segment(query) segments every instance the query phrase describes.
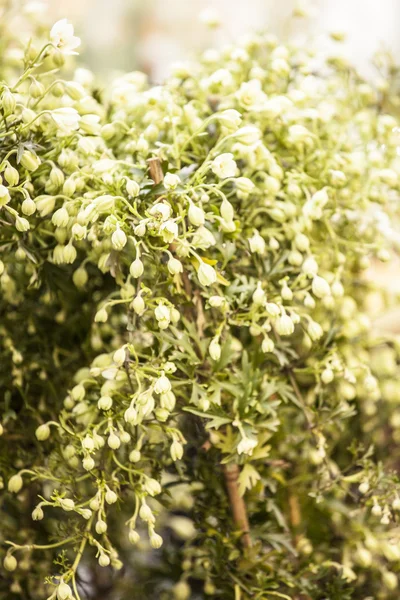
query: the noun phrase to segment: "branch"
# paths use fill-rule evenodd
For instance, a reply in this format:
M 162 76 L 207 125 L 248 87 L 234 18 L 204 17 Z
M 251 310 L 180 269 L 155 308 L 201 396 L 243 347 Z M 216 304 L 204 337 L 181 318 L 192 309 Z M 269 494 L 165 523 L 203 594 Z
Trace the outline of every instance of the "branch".
M 147 161 L 149 165 L 150 176 L 153 181 L 154 181 L 155 185 L 157 185 L 162 182 L 164 177 L 161 165 L 160 159 L 157 157 L 153 157 Z
M 247 548 L 251 546 L 251 540 L 249 532 L 249 525 L 246 507 L 244 501 L 239 492 L 238 481 L 240 470 L 238 465 L 223 465 L 223 471 L 234 522 L 238 529 L 243 532 L 242 541 L 243 546 Z M 186 294 L 193 303 L 193 317 L 195 318 L 200 339 L 203 335 L 205 321 L 201 297 L 198 291 L 193 295 L 192 286 L 186 271 L 182 272 L 182 278 Z M 163 174 L 160 160 L 157 156 L 148 160 L 150 176 L 156 185 L 163 181 Z M 174 246 L 173 244 L 169 247 L 173 252 Z
M 227 490 L 234 522 L 237 527 L 243 534 L 242 539 L 242 543 L 245 548 L 248 548 L 252 546 L 249 530 L 250 532 L 246 506 L 243 498 L 239 492 L 238 480 L 240 473 L 240 469 L 238 465 L 234 464 L 224 465 L 222 466 Z

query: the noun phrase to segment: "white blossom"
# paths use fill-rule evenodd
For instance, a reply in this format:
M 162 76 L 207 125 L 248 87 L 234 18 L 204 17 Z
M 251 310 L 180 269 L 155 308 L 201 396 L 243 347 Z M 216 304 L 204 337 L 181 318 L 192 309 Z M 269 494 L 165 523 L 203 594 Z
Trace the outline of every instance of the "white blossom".
M 78 54 L 75 50 L 81 43 L 80 37 L 74 36 L 74 28 L 72 24 L 68 23 L 67 19 L 65 18 L 56 22 L 51 29 L 50 34 L 50 39 L 54 46 L 60 50 L 64 55 L 74 55 Z
M 233 158 L 233 154 L 229 153 L 225 153 L 218 156 L 213 160 L 212 165 L 212 170 L 219 178 L 224 179 L 230 177 L 234 177 L 236 172 L 237 167 L 236 163 Z

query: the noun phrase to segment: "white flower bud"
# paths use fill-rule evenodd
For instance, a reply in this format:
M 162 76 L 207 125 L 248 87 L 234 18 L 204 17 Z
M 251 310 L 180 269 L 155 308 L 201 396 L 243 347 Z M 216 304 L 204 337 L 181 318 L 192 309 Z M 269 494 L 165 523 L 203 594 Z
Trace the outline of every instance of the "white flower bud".
M 39 505 L 35 507 L 35 508 L 32 512 L 32 519 L 35 521 L 42 520 L 44 517 L 44 513 L 40 505 Z
M 225 298 L 222 297 L 217 295 L 214 295 L 209 298 L 209 303 L 211 307 L 216 308 L 220 308 L 224 306 L 226 302 Z
M 29 150 L 25 150 L 22 155 L 20 161 L 21 165 L 30 171 L 35 171 L 40 166 L 41 162 L 40 158 L 38 157 L 30 151 Z
M 160 403 L 161 407 L 166 409 L 170 412 L 175 408 L 176 400 L 175 394 L 171 390 L 169 391 L 161 394 L 160 399 Z
M 64 511 L 69 512 L 75 509 L 75 502 L 71 499 L 67 498 L 60 498 L 59 501 L 60 506 Z
M 279 306 L 275 303 L 267 302 L 265 306 L 265 308 L 266 312 L 269 317 L 274 318 L 278 317 L 281 311 L 280 310 Z
M 122 347 L 116 350 L 113 355 L 113 361 L 116 365 L 121 366 L 123 365 L 126 359 L 127 355 L 125 346 L 122 346 Z
M 71 397 L 76 401 L 81 401 L 85 396 L 85 387 L 81 384 L 77 384 L 72 388 L 71 393 Z
M 89 504 L 91 510 L 95 512 L 97 512 L 100 508 L 100 501 L 98 495 L 97 495 L 93 498 L 92 498 Z
M 323 278 L 317 275 L 313 277 L 312 286 L 312 291 L 315 296 L 319 298 L 322 298 L 330 295 L 331 293 L 330 287 L 327 281 Z
M 197 273 L 201 285 L 205 286 L 209 286 L 215 283 L 217 279 L 217 275 L 215 269 L 210 265 L 202 261 L 201 260 Z
M 136 463 L 140 461 L 141 457 L 141 454 L 139 450 L 135 449 L 130 452 L 129 457 L 130 462 Z
M 235 179 L 235 184 L 237 189 L 241 194 L 248 195 L 254 190 L 255 186 L 254 184 L 249 178 L 245 177 L 239 177 Z
M 216 119 L 218 119 L 223 126 L 230 128 L 238 128 L 242 119 L 241 114 L 237 110 L 233 109 L 228 109 L 214 115 Z
M 181 443 L 177 440 L 174 440 L 171 445 L 170 450 L 171 457 L 173 461 L 176 461 L 181 459 L 183 455 L 183 447 Z
M 87 435 L 83 438 L 82 443 L 82 447 L 86 450 L 90 451 L 94 449 L 95 445 L 93 438 L 89 435 Z
M 262 342 L 262 351 L 265 353 L 269 353 L 274 351 L 275 345 L 272 339 L 267 336 L 265 336 Z
M 107 440 L 107 443 L 110 448 L 114 450 L 118 449 L 120 447 L 121 441 L 120 443 L 120 438 L 113 432 L 115 431 L 111 431 Z
M 281 290 L 281 295 L 283 300 L 290 301 L 293 299 L 293 293 L 291 289 L 286 285 L 288 284 L 284 284 Z
M 30 198 L 26 198 L 23 202 L 21 206 L 21 210 L 24 215 L 30 216 L 35 213 L 35 212 L 37 208 L 35 202 Z
M 102 552 L 99 557 L 98 560 L 99 565 L 102 567 L 106 567 L 110 565 L 110 557 L 106 554 Z
M 103 323 L 107 322 L 108 318 L 108 314 L 105 308 L 103 308 L 98 311 L 97 311 L 95 315 L 94 320 L 97 323 Z
M 219 339 L 218 337 L 214 337 L 211 341 L 209 347 L 209 353 L 211 357 L 214 361 L 218 361 L 220 359 L 221 353 L 221 347 L 219 343 Z
M 324 384 L 328 384 L 332 382 L 334 378 L 334 374 L 331 368 L 326 368 L 322 371 L 321 376 L 321 380 Z
M 158 481 L 152 478 L 146 478 L 144 482 L 144 488 L 147 493 L 152 496 L 155 496 L 161 493 L 161 486 Z
M 316 304 L 316 303 L 313 297 L 308 293 L 307 292 L 304 298 L 304 305 L 308 308 L 312 309 L 315 308 Z
M 53 213 L 52 218 L 52 223 L 57 227 L 65 227 L 68 225 L 69 219 L 69 215 L 67 210 L 64 206 L 62 207 Z
M 160 394 L 168 392 L 171 390 L 171 383 L 169 379 L 163 374 L 157 379 L 155 383 L 154 388 L 155 393 Z
M 140 316 L 145 312 L 145 303 L 141 295 L 137 295 L 132 302 L 132 308 L 137 315 Z
M 19 181 L 19 174 L 17 170 L 15 168 L 8 164 L 4 172 L 4 175 L 5 179 L 9 185 L 9 186 L 13 187 L 17 185 Z
M 359 492 L 364 495 L 365 494 L 369 491 L 370 487 L 370 485 L 368 481 L 366 480 L 361 483 L 360 484 L 358 488 Z
M 159 303 L 154 311 L 155 317 L 158 321 L 169 321 L 170 319 L 170 308 L 164 304 L 160 303 Z
M 128 443 L 131 441 L 131 436 L 128 432 L 124 431 L 121 431 L 120 433 L 120 437 L 121 443 L 127 444 Z
M 308 251 L 310 244 L 309 238 L 304 234 L 302 233 L 297 233 L 294 239 L 294 243 L 298 250 L 302 252 Z
M 293 334 L 294 330 L 294 324 L 292 320 L 288 315 L 284 314 L 282 315 L 276 319 L 275 323 L 275 327 L 278 334 L 282 336 L 287 336 Z
M 27 219 L 23 217 L 17 216 L 15 221 L 16 229 L 20 232 L 25 232 L 29 230 L 30 228 L 30 224 L 28 220 Z
M 183 268 L 182 264 L 178 259 L 171 257 L 167 264 L 168 270 L 171 274 L 171 275 L 175 275 L 179 273 L 183 272 Z
M 8 190 L 4 185 L 0 184 L 0 207 L 5 205 L 11 200 L 10 195 Z
M 78 223 L 74 223 L 72 227 L 71 232 L 73 237 L 78 240 L 82 240 L 86 238 L 87 234 L 87 227 L 82 225 Z
M 77 256 L 77 252 L 75 248 L 70 241 L 65 247 L 63 251 L 63 255 L 64 261 L 68 264 L 72 264 L 75 260 Z
M 72 277 L 73 281 L 77 288 L 83 288 L 86 284 L 88 280 L 88 274 L 85 268 L 81 266 L 77 269 L 74 272 Z
M 179 322 L 181 316 L 179 310 L 174 307 L 173 307 L 170 312 L 171 316 L 171 322 L 175 324 Z
M 59 188 L 63 185 L 65 178 L 63 173 L 59 168 L 55 167 L 53 167 L 50 172 L 49 179 L 52 184 L 56 187 Z
M 133 545 L 137 545 L 140 540 L 140 536 L 136 530 L 131 529 L 129 532 L 128 536 L 129 542 Z
M 150 543 L 153 549 L 158 549 L 162 546 L 163 540 L 161 536 L 153 531 L 152 531 L 150 535 Z
M 302 270 L 307 276 L 312 277 L 318 274 L 318 265 L 314 258 L 313 257 L 309 257 L 303 262 L 302 266 Z
M 113 402 L 111 397 L 109 396 L 101 396 L 101 397 L 97 403 L 98 408 L 101 410 L 110 410 L 110 409 L 112 406 Z
M 18 493 L 22 488 L 23 484 L 23 480 L 21 476 L 22 475 L 16 474 L 9 479 L 8 484 L 8 491 L 14 493 Z
M 129 272 L 130 270 L 130 275 L 134 278 L 138 278 L 142 275 L 144 271 L 144 267 L 143 263 L 140 258 L 136 258 L 131 264 L 130 267 Z
M 258 306 L 261 306 L 265 304 L 266 300 L 266 296 L 265 292 L 262 288 L 261 286 L 262 286 L 261 282 L 257 282 L 257 287 L 252 296 L 253 303 Z
M 3 564 L 4 567 L 6 571 L 12 572 L 16 569 L 18 564 L 16 558 L 11 554 L 7 554 L 4 559 Z
M 135 235 L 139 237 L 143 237 L 145 235 L 146 231 L 146 225 L 144 222 L 140 222 L 135 228 L 134 231 Z
M 265 240 L 261 236 L 258 231 L 255 231 L 252 237 L 248 239 L 250 250 L 253 254 L 254 253 L 262 255 L 265 254 L 266 246 Z
M 256 127 L 251 125 L 247 125 L 242 127 L 236 131 L 234 135 L 236 140 L 242 144 L 252 146 L 258 142 L 261 138 L 261 134 L 260 130 Z M 229 176 L 234 176 L 233 174 Z
M 155 518 L 151 509 L 147 504 L 142 504 L 140 509 L 139 512 L 139 517 L 144 521 L 148 523 L 153 523 L 155 522 Z
M 234 210 L 232 204 L 225 198 L 224 198 L 221 205 L 220 209 L 220 213 L 222 217 L 225 221 L 230 222 L 233 220 L 234 214 Z
M 105 495 L 105 500 L 107 504 L 114 504 L 116 501 L 117 503 L 118 498 L 117 494 L 112 490 L 108 488 Z
M 129 195 L 134 198 L 138 196 L 140 192 L 140 188 L 139 184 L 136 181 L 129 179 L 126 182 L 126 189 Z
M 323 330 L 321 326 L 316 322 L 312 320 L 310 320 L 307 329 L 307 331 L 312 341 L 318 341 L 323 335 Z
M 104 520 L 100 519 L 96 522 L 95 529 L 98 535 L 100 535 L 104 534 L 107 530 L 107 524 Z
M 127 238 L 125 233 L 119 226 L 114 232 L 111 237 L 111 241 L 112 245 L 115 250 L 120 251 L 123 249 L 127 242 Z
M 86 456 L 82 461 L 82 465 L 83 467 L 86 471 L 90 471 L 94 469 L 95 465 L 95 461 L 94 460 L 91 456 Z
M 48 439 L 50 435 L 50 427 L 46 424 L 42 424 L 37 428 L 35 432 L 36 438 L 40 441 L 44 441 Z
M 163 181 L 164 187 L 168 190 L 174 190 L 181 182 L 180 178 L 178 175 L 167 172 L 165 176 Z
M 197 227 L 204 225 L 205 221 L 205 214 L 202 208 L 197 206 L 191 202 L 189 208 L 188 213 L 188 217 L 191 224 Z
M 336 297 L 342 297 L 344 294 L 344 288 L 341 282 L 336 280 L 332 283 L 331 287 L 331 291 L 333 296 Z

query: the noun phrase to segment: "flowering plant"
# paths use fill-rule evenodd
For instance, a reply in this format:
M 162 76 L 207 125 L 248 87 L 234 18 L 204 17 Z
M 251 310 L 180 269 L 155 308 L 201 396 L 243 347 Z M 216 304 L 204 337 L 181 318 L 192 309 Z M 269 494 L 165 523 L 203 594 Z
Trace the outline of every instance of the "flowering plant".
M 253 35 L 240 46 L 205 52 L 198 62 L 176 65 L 163 86 L 151 87 L 142 72 L 118 77 L 107 90 L 98 90 L 91 73 L 79 67 L 71 79 L 60 79 L 58 71 L 80 44 L 70 24 L 64 19 L 54 25 L 42 46 L 43 30 L 22 52 L 9 30 L 2 31 L 0 152 L 1 332 L 1 452 L 4 576 L 0 584 L 1 596 L 57 599 L 110 598 L 294 598 L 299 599 L 395 598 L 400 557 L 398 476 L 400 415 L 397 409 L 399 343 L 371 330 L 367 303 L 375 288 L 364 274 L 371 260 L 386 261 L 396 240 L 390 225 L 397 212 L 400 170 L 398 122 L 386 109 L 388 96 L 361 79 L 345 61 L 333 58 L 320 65 L 306 49 L 281 45 L 270 35 Z

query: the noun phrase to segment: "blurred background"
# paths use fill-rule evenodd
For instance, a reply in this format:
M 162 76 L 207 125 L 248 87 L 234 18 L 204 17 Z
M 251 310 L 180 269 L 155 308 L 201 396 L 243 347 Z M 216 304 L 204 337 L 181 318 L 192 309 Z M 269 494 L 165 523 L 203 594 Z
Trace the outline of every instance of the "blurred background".
M 347 34 L 345 42 L 340 48 L 363 72 L 370 72 L 369 61 L 376 50 L 390 49 L 400 62 L 400 0 L 279 0 L 169 0 L 48 0 L 49 16 L 55 19 L 66 17 L 72 21 L 85 44 L 83 59 L 96 73 L 102 74 L 119 69 L 124 71 L 138 69 L 148 71 L 157 82 L 167 74 L 171 62 L 188 58 L 206 47 L 237 41 L 242 35 L 255 30 L 267 30 L 283 38 L 294 37 L 312 40 L 319 50 L 329 52 L 333 43 L 329 43 L 327 33 L 341 31 Z M 198 18 L 207 8 L 219 14 L 221 25 L 218 29 L 210 30 Z M 309 18 L 290 19 L 295 9 L 311 14 Z

